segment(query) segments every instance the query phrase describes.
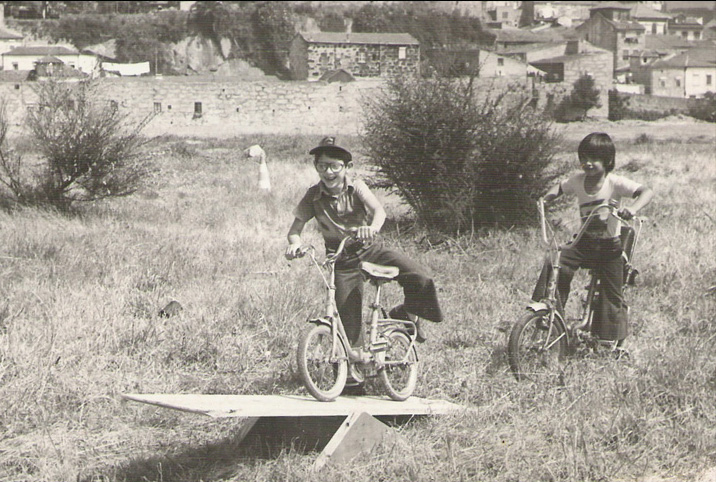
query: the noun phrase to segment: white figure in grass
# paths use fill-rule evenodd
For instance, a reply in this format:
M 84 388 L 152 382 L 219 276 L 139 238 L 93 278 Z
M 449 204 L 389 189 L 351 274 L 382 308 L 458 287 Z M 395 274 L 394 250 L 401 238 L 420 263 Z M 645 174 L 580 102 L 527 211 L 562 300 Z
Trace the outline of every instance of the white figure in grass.
M 259 163 L 259 178 L 258 185 L 259 189 L 269 192 L 271 190 L 271 186 L 269 174 L 266 161 L 266 152 L 258 145 L 252 145 L 244 151 L 247 158 L 254 160 Z

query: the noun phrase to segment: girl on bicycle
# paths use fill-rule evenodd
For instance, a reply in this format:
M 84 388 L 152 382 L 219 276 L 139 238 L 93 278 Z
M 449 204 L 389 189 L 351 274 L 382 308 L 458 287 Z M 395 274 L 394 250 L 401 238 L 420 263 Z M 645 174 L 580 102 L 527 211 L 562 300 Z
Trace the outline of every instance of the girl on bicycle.
M 628 309 L 623 296 L 624 273 L 620 235 L 621 225 L 618 219 L 607 212 L 593 217 L 584 235 L 576 245 L 569 244 L 562 247 L 561 268 L 557 284 L 558 295 L 562 307 L 566 306 L 571 284 L 575 271 L 580 268 L 594 268 L 600 281 L 600 295 L 592 324 L 592 334 L 601 340 L 617 341 L 617 346 L 621 347 L 628 333 Z M 617 206 L 619 217 L 628 220 L 652 200 L 653 191 L 639 183 L 612 173 L 615 166 L 615 145 L 606 133 L 596 132 L 588 135 L 579 143 L 578 156 L 582 170 L 551 188 L 544 196 L 544 202 L 550 202 L 564 194 L 573 195 L 577 198 L 581 219 L 585 221 L 595 207 L 606 204 Z M 546 260 L 532 296 L 533 301 L 539 301 L 544 297 L 552 266 L 550 261 Z M 621 207 L 621 199 L 634 199 L 628 207 Z
M 296 258 L 302 245 L 301 234 L 306 223 L 315 217 L 328 253 L 335 252 L 340 242 L 353 228 L 357 228 L 356 242 L 345 248 L 346 255 L 336 263 L 335 280 L 337 308 L 350 342 L 354 346 L 358 343 L 362 318 L 362 302 L 364 279 L 359 265 L 363 261 L 398 267 L 400 271 L 397 280 L 404 290 L 405 303 L 396 307 L 390 313 L 391 318 L 406 319 L 416 322 L 418 342 L 425 341 L 425 333 L 419 318 L 427 319 L 437 323 L 443 320 L 434 283 L 423 268 L 400 252 L 384 248 L 377 235 L 382 227 L 386 217 L 385 209 L 363 181 L 351 178 L 347 172 L 352 165 L 352 156 L 349 151 L 337 145 L 334 137 L 327 137 L 309 153 L 314 155 L 314 165 L 321 181 L 308 189 L 294 211 L 295 218 L 289 230 L 287 237 L 289 244 L 285 254 L 288 259 Z

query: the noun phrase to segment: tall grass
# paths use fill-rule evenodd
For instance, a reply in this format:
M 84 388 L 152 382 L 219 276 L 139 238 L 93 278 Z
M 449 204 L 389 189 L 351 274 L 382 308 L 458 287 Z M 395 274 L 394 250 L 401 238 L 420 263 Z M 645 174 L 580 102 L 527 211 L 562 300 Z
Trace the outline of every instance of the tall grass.
M 73 218 L 29 209 L 0 216 L 0 479 L 16 481 L 255 480 L 315 480 L 309 468 L 316 454 L 290 443 L 266 458 L 234 443 L 239 421 L 215 420 L 120 401 L 120 393 L 304 393 L 293 362 L 297 338 L 306 318 L 321 311 L 319 280 L 309 264 L 282 258 L 292 210 L 305 189 L 317 180 L 306 153 L 316 139 L 299 137 L 209 141 L 166 138 L 157 144 L 155 158 L 161 175 L 138 196 L 88 205 Z M 636 262 L 642 273 L 639 286 L 629 291 L 632 333 L 628 341 L 634 357 L 627 362 L 593 357 L 571 359 L 547 384 L 516 383 L 508 372 L 504 351 L 506 329 L 522 313 L 541 263 L 542 249 L 533 229 L 476 232 L 460 238 L 434 238 L 406 218 L 385 230 L 385 240 L 431 268 L 439 288 L 447 321 L 429 326 L 430 340 L 420 348 L 423 370 L 416 396 L 450 399 L 470 409 L 452 416 L 414 421 L 398 428 L 410 447 L 376 453 L 344 468 L 327 468 L 326 480 L 404 480 L 585 481 L 632 480 L 650 473 L 687 479 L 716 464 L 716 337 L 715 316 L 716 244 L 714 217 L 716 169 L 712 143 L 666 144 L 643 140 L 618 144 L 617 170 L 657 190 Z M 258 166 L 243 158 L 241 149 L 258 142 L 268 151 L 273 192 L 264 195 L 257 188 Z M 185 309 L 172 318 L 159 318 L 156 312 L 170 300 L 178 300 Z M 392 214 L 406 214 L 393 195 L 379 193 Z M 310 225 L 305 239 L 322 246 L 316 230 Z M 574 155 L 565 153 L 559 162 L 570 162 Z

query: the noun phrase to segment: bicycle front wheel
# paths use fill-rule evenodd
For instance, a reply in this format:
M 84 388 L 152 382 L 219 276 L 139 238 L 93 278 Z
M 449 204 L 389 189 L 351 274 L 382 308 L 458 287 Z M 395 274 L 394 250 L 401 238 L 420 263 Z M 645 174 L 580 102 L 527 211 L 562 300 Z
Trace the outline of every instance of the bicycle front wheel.
M 419 369 L 417 351 L 414 344 L 411 344 L 410 338 L 406 334 L 399 331 L 394 331 L 386 335 L 388 342 L 388 346 L 382 356 L 385 366 L 379 370 L 380 379 L 390 398 L 396 401 L 403 401 L 410 397 L 414 391 L 416 386 Z
M 342 343 L 338 342 L 335 348 L 335 354 L 333 348 L 333 337 L 330 326 L 325 325 L 313 325 L 304 332 L 299 342 L 297 357 L 298 368 L 306 388 L 313 397 L 320 401 L 333 401 L 341 394 L 346 384 L 348 368 L 346 352 Z
M 555 316 L 550 328 L 547 309 L 534 312 L 530 312 L 524 315 L 512 328 L 507 347 L 510 369 L 518 381 L 527 380 L 534 380 L 544 375 L 552 375 L 552 372 L 564 358 L 567 348 L 567 334 L 561 319 Z

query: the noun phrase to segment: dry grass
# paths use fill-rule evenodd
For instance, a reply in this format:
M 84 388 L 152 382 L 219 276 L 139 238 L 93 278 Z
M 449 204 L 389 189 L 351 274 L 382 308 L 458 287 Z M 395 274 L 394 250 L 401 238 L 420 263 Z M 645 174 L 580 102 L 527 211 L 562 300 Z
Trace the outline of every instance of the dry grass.
M 234 441 L 239 422 L 209 419 L 119 401 L 120 392 L 247 393 L 303 393 L 293 362 L 297 337 L 306 317 L 319 311 L 317 280 L 308 263 L 284 261 L 285 236 L 295 202 L 316 177 L 305 155 L 315 138 L 255 138 L 215 141 L 166 138 L 156 145 L 156 161 L 162 175 L 138 196 L 91 205 L 72 218 L 30 210 L 0 215 L 0 477 L 12 481 L 66 481 L 315 480 L 309 468 L 316 455 L 293 442 L 261 456 Z M 328 469 L 325 480 L 396 480 L 587 481 L 632 480 L 651 474 L 689 478 L 716 464 L 716 292 L 716 214 L 716 163 L 713 138 L 690 144 L 643 139 L 618 143 L 618 169 L 656 189 L 637 263 L 643 273 L 640 286 L 628 293 L 632 308 L 631 362 L 619 362 L 606 358 L 574 358 L 547 384 L 516 383 L 508 372 L 504 353 L 505 327 L 522 313 L 541 262 L 541 249 L 533 229 L 478 233 L 436 244 L 408 221 L 390 225 L 386 239 L 432 269 L 440 288 L 447 321 L 430 327 L 431 340 L 420 349 L 424 369 L 416 396 L 451 399 L 475 410 L 449 417 L 417 420 L 399 428 L 412 448 L 367 457 L 344 469 Z M 257 166 L 241 158 L 241 148 L 260 142 L 268 151 L 274 191 L 267 195 L 257 192 Z M 157 311 L 173 298 L 185 307 L 177 317 L 158 318 Z M 389 212 L 399 216 L 405 209 L 383 193 Z M 313 228 L 308 239 L 321 244 Z

